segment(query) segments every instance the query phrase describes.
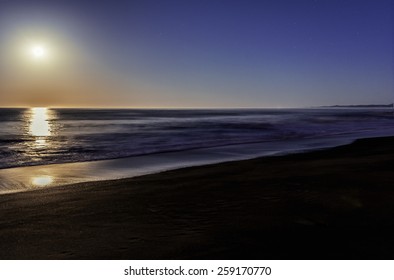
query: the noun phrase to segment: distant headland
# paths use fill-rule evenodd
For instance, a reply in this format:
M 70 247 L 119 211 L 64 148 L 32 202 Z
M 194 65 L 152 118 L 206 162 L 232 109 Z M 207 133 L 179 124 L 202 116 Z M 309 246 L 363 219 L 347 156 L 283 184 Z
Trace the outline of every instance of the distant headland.
M 354 105 L 338 105 L 324 106 L 320 106 L 318 107 L 325 108 L 393 108 L 394 104 L 392 103 L 390 104 L 372 104 Z

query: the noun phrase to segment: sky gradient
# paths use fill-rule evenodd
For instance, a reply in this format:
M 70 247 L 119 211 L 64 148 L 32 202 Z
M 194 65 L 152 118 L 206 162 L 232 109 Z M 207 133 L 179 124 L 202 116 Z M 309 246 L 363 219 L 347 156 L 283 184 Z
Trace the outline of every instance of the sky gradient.
M 115 107 L 182 107 L 298 107 L 341 104 L 367 104 L 392 103 L 394 99 L 393 40 L 393 7 L 390 0 L 364 1 L 311 0 L 233 1 L 153 1 L 149 0 L 133 1 L 50 1 L 2 0 L 0 4 L 0 106 Z M 44 44 L 48 49 L 47 61 L 37 62 L 26 55 L 26 48 L 35 41 Z

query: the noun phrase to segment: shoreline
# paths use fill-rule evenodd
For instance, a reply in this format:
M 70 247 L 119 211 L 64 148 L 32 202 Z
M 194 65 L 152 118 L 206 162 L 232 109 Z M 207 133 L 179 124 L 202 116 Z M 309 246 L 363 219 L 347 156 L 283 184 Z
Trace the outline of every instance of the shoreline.
M 191 166 L 198 166 L 222 162 L 251 159 L 263 156 L 281 155 L 323 149 L 337 146 L 352 142 L 359 138 L 388 136 L 393 135 L 392 124 L 392 114 L 388 119 L 387 112 L 383 114 L 368 110 L 360 115 L 352 110 L 344 115 L 338 112 L 326 114 L 321 111 L 301 109 L 301 114 L 286 110 L 274 113 L 266 110 L 259 110 L 250 115 L 243 115 L 233 124 L 232 118 L 238 113 L 226 114 L 202 114 L 188 113 L 183 121 L 176 122 L 175 128 L 190 117 L 197 116 L 198 123 L 204 125 L 204 117 L 210 119 L 214 124 L 215 129 L 223 129 L 223 133 L 233 135 L 233 140 L 259 140 L 263 142 L 246 142 L 235 144 L 230 141 L 208 141 L 209 145 L 220 144 L 220 146 L 188 149 L 188 143 L 177 137 L 170 141 L 170 138 L 155 136 L 148 141 L 157 141 L 155 149 L 160 150 L 166 146 L 160 144 L 161 139 L 166 143 L 180 143 L 179 151 L 159 151 L 152 153 L 152 149 L 145 150 L 139 141 L 133 142 L 131 133 L 127 133 L 128 141 L 121 141 L 119 148 L 109 131 L 103 131 L 103 139 L 88 136 L 86 144 L 75 143 L 77 149 L 75 153 L 69 150 L 73 145 L 62 150 L 57 146 L 60 142 L 55 138 L 49 141 L 47 147 L 41 146 L 40 142 L 28 143 L 17 145 L 4 143 L 6 150 L 11 149 L 2 159 L 2 167 L 0 171 L 0 194 L 73 184 L 84 182 L 110 180 L 133 177 Z M 245 123 L 246 135 L 260 135 L 256 137 L 238 138 L 238 129 L 236 123 Z M 93 149 L 91 155 L 87 155 L 83 147 L 94 145 L 96 140 L 103 149 Z M 163 114 L 158 112 L 139 116 L 137 120 L 141 121 L 156 114 L 159 118 Z M 111 117 L 122 125 L 122 114 L 111 113 Z M 91 116 L 91 120 L 85 124 L 92 129 L 95 117 Z M 157 133 L 155 126 L 148 121 L 147 125 Z M 355 125 L 354 120 L 363 120 L 363 125 Z M 20 148 L 25 145 L 29 147 L 25 154 Z M 69 137 L 77 135 L 75 131 L 69 131 Z M 252 118 L 252 126 L 247 125 L 249 116 Z M 139 156 L 126 156 L 132 151 Z M 206 134 L 212 136 L 212 132 L 209 128 Z M 103 141 L 109 136 L 112 141 Z M 255 131 L 256 127 L 260 131 L 261 135 Z M 67 117 L 58 121 L 67 121 Z M 379 128 L 375 125 L 379 119 Z M 267 129 L 259 126 L 268 125 Z M 222 139 L 216 136 L 211 139 Z M 171 117 L 183 116 L 175 114 Z M 28 119 L 35 116 L 29 114 Z M 104 127 L 108 127 L 108 123 L 104 123 Z M 124 151 L 121 147 L 129 147 Z M 101 161 L 97 157 L 105 157 Z M 76 115 L 77 120 L 82 116 Z M 127 112 L 133 116 L 133 112 Z M 109 153 L 107 149 L 114 151 Z
M 334 137 L 326 139 L 311 139 L 263 142 L 251 143 L 185 150 L 172 152 L 166 152 L 144 155 L 92 161 L 50 164 L 46 165 L 24 166 L 0 169 L 0 195 L 23 191 L 32 191 L 40 189 L 87 182 L 113 180 L 131 178 L 138 176 L 153 174 L 171 170 L 175 170 L 187 167 L 199 166 L 271 156 L 280 156 L 295 153 L 300 153 L 333 147 L 343 144 L 350 143 L 352 140 L 346 137 Z
M 394 231 L 394 207 L 392 202 L 394 198 L 394 175 L 389 167 L 394 157 L 394 136 L 358 140 L 351 144 L 312 152 L 269 157 L 184 168 L 126 179 L 93 182 L 1 195 L 0 259 L 393 259 L 394 245 L 392 238 Z

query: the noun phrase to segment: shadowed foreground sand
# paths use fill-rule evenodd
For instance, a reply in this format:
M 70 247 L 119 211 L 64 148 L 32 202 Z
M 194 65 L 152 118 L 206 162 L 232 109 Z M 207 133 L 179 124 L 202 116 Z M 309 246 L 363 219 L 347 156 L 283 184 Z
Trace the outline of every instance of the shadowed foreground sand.
M 378 138 L 358 141 L 354 144 L 317 152 L 279 157 L 264 158 L 199 167 L 188 168 L 124 180 L 89 183 L 0 196 L 0 259 L 394 259 L 394 181 L 393 170 L 389 167 L 394 165 L 394 138 Z

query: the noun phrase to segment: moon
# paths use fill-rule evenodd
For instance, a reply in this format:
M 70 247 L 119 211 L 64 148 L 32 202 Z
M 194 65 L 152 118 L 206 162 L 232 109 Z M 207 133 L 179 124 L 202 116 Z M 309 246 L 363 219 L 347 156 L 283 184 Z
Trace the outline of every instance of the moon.
M 35 45 L 31 47 L 30 52 L 33 58 L 38 59 L 42 59 L 46 57 L 47 55 L 47 50 L 44 46 L 40 45 Z

